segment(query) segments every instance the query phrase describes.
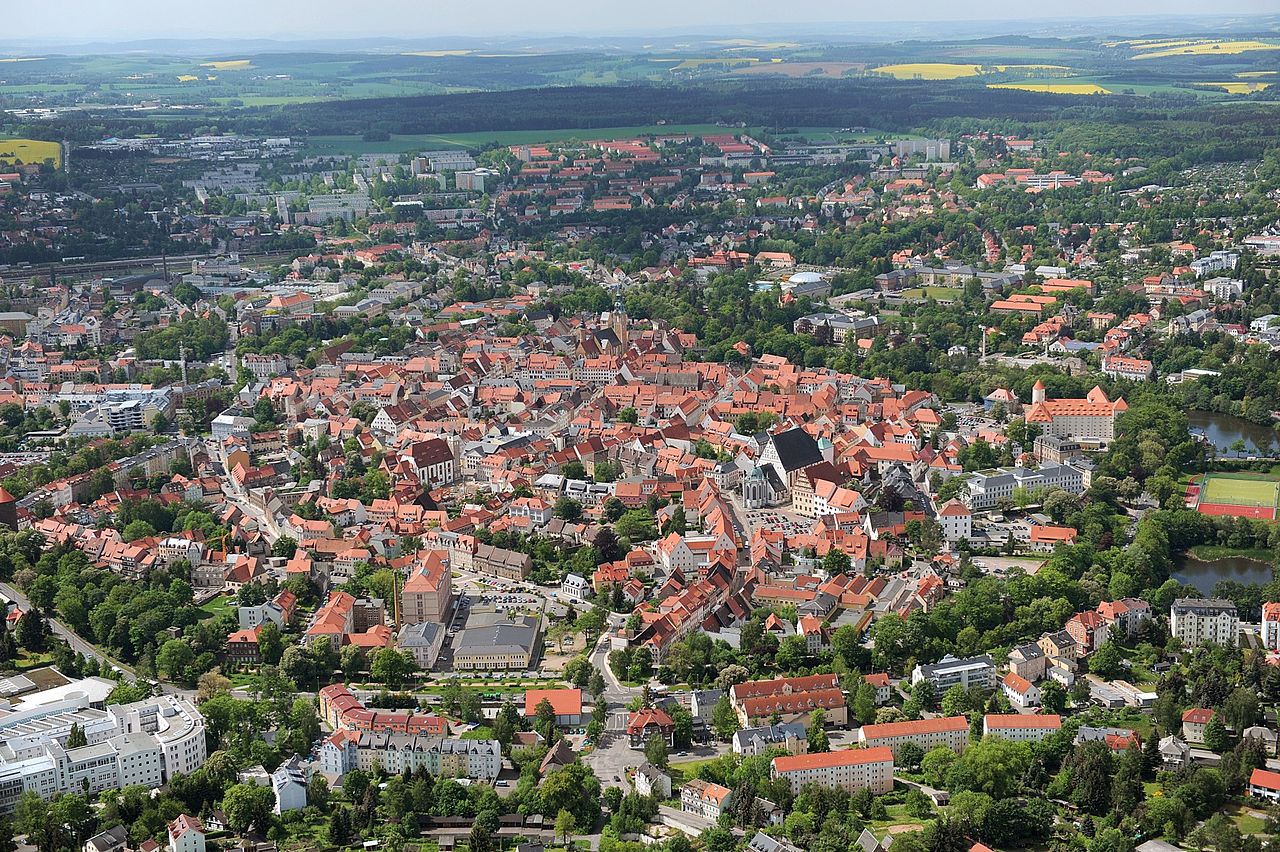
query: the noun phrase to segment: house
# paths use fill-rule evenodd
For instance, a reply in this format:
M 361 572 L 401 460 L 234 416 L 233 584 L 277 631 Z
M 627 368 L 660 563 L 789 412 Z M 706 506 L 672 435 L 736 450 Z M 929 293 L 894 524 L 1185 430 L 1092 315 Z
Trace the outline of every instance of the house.
M 959 659 L 949 654 L 936 663 L 916 666 L 912 673 L 912 685 L 928 679 L 933 685 L 936 693 L 940 695 L 953 686 L 959 685 L 967 689 L 974 687 L 990 689 L 995 687 L 995 668 L 992 658 L 988 655 Z
M 1266 799 L 1272 802 L 1280 801 L 1280 772 L 1257 768 L 1251 774 L 1248 787 L 1250 795 L 1256 798 Z
M 732 796 L 732 791 L 722 785 L 700 779 L 694 779 L 681 788 L 680 798 L 682 811 L 700 816 L 708 820 L 717 821 L 724 809 L 728 806 Z
M 983 736 L 993 735 L 1017 742 L 1039 742 L 1061 729 L 1061 717 L 1055 714 L 986 714 L 983 721 Z
M 185 814 L 181 814 L 167 825 L 169 852 L 205 852 L 206 846 L 206 837 L 204 827 L 200 820 L 195 817 Z
M 1261 641 L 1264 648 L 1274 651 L 1280 651 L 1280 603 L 1274 602 L 1267 602 L 1262 605 Z
M 535 689 L 526 691 L 524 713 L 526 719 L 536 719 L 538 706 L 544 701 L 550 704 L 555 714 L 555 724 L 559 727 L 578 727 L 582 722 L 582 690 L 575 688 L 564 688 L 560 689 Z
M 894 752 L 888 747 L 881 746 L 802 755 L 774 757 L 771 766 L 772 778 L 786 780 L 794 794 L 799 794 L 802 788 L 811 784 L 853 792 L 868 789 L 875 794 L 885 794 L 893 788 Z
M 128 844 L 127 829 L 123 826 L 115 826 L 91 837 L 84 843 L 84 852 L 124 852 Z
M 799 847 L 783 839 L 775 838 L 758 830 L 745 846 L 745 852 L 804 852 Z
M 954 498 L 940 506 L 937 515 L 937 521 L 941 526 L 944 538 L 950 544 L 972 538 L 972 524 L 973 514 L 969 507 L 959 500 Z
M 1045 654 L 1037 643 L 1027 643 L 1011 650 L 1008 656 L 1010 672 L 1028 681 L 1034 683 L 1044 676 L 1046 664 Z
M 1151 606 L 1145 601 L 1134 598 L 1126 598 L 1116 601 L 1101 601 L 1095 609 L 1110 629 L 1110 636 L 1132 637 L 1140 631 L 1144 623 L 1151 619 Z M 1280 619 L 1280 609 L 1276 615 Z M 1276 639 L 1280 643 L 1280 636 Z
M 781 723 L 776 725 L 744 729 L 736 732 L 732 739 L 732 748 L 734 753 L 746 756 L 756 756 L 774 748 L 784 749 L 790 754 L 802 754 L 807 752 L 807 739 L 805 726 L 794 723 Z
M 646 742 L 653 736 L 661 737 L 669 747 L 674 747 L 674 722 L 664 710 L 656 708 L 643 708 L 629 714 L 626 730 L 631 748 L 643 748 Z
M 561 588 L 561 594 L 570 600 L 585 601 L 593 593 L 591 582 L 581 575 L 568 573 L 562 581 Z
M 1189 763 L 1191 750 L 1186 742 L 1174 735 L 1169 735 L 1159 741 L 1158 748 L 1164 767 L 1176 769 Z
M 1189 708 L 1182 713 L 1182 737 L 1186 742 L 1201 744 L 1205 742 L 1205 730 L 1209 722 L 1215 717 L 1214 710 L 1202 708 Z
M 1184 646 L 1193 646 L 1205 643 L 1212 643 L 1231 648 L 1237 646 L 1239 630 L 1239 618 L 1235 604 L 1229 600 L 1217 599 L 1178 599 L 1173 602 L 1170 615 L 1170 628 L 1172 635 L 1180 640 Z
M 308 798 L 307 780 L 302 770 L 301 757 L 295 755 L 280 766 L 271 774 L 271 784 L 275 797 L 274 813 L 279 814 L 306 807 Z
M 633 778 L 633 783 L 637 793 L 643 796 L 653 796 L 661 800 L 669 799 L 672 793 L 671 780 L 669 775 L 651 763 L 645 762 L 638 767 Z
M 1258 742 L 1269 757 L 1274 757 L 1280 754 L 1280 734 L 1269 728 L 1262 726 L 1254 726 L 1245 729 L 1241 735 L 1241 740 L 1250 739 Z
M 1038 706 L 1040 702 L 1040 691 L 1034 684 L 1014 672 L 1010 672 L 1002 679 L 1002 691 L 1014 707 L 1025 709 L 1029 707 Z
M 884 705 L 890 701 L 892 694 L 892 687 L 888 673 L 873 673 L 862 676 L 864 680 L 875 689 L 875 702 L 876 706 Z
M 1072 637 L 1086 655 L 1096 650 L 1109 639 L 1109 629 L 1102 616 L 1094 610 L 1088 610 L 1074 615 L 1067 622 L 1064 628 Z
M 1141 739 L 1135 731 L 1126 728 L 1108 727 L 1100 727 L 1081 725 L 1077 730 L 1073 744 L 1078 745 L 1082 743 L 1095 741 L 1102 742 L 1114 753 L 1120 753 L 1130 748 L 1141 749 L 1142 745 Z

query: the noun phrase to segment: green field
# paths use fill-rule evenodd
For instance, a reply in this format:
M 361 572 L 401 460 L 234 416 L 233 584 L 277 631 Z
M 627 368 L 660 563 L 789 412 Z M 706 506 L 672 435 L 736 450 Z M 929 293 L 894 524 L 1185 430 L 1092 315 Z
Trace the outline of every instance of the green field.
M 964 292 L 959 288 L 927 286 L 903 291 L 902 298 L 910 300 L 922 300 L 930 298 L 941 301 L 958 299 Z
M 1215 473 L 1208 475 L 1201 491 L 1201 502 L 1246 506 L 1275 506 L 1280 495 L 1280 482 L 1262 477 L 1246 477 L 1234 474 Z
M 671 135 L 676 134 L 713 135 L 751 133 L 751 130 L 707 124 L 693 125 L 664 125 L 594 128 L 572 128 L 547 130 L 488 131 L 464 133 L 409 135 L 403 136 L 393 135 L 389 141 L 368 142 L 357 136 L 314 136 L 307 140 L 307 152 L 314 155 L 357 155 L 375 153 L 410 153 L 428 149 L 453 148 L 477 149 L 489 144 L 508 145 L 529 145 L 577 140 L 582 141 L 619 139 L 645 135 Z

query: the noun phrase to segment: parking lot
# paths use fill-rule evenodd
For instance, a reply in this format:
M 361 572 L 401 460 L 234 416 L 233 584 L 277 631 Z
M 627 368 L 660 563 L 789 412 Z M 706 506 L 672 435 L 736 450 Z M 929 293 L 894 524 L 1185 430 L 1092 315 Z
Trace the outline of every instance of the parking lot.
M 813 527 L 813 521 L 791 513 L 784 512 L 774 509 L 764 509 L 762 510 L 749 510 L 745 513 L 751 530 L 764 529 L 780 530 L 788 537 L 807 533 Z

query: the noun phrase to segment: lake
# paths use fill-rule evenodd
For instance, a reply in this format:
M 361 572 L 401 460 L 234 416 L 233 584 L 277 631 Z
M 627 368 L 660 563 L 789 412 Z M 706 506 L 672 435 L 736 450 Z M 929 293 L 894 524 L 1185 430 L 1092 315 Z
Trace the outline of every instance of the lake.
M 1236 440 L 1243 440 L 1246 445 L 1245 455 L 1256 454 L 1255 449 L 1274 452 L 1280 445 L 1276 432 L 1271 429 L 1234 416 L 1203 411 L 1191 411 L 1187 413 L 1191 433 L 1203 435 L 1222 455 L 1233 455 L 1229 449 Z
M 1203 561 L 1195 559 L 1188 554 L 1180 554 L 1176 560 L 1176 566 L 1171 576 L 1179 582 L 1193 586 L 1203 594 L 1210 596 L 1216 583 L 1222 580 L 1228 580 L 1250 585 L 1261 585 L 1271 581 L 1273 572 L 1269 564 L 1241 557 L 1226 557 L 1210 561 Z

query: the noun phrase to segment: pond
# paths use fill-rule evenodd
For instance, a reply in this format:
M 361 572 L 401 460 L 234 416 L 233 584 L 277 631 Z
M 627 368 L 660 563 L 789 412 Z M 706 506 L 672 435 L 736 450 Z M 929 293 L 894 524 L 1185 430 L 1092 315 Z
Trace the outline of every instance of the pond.
M 1271 581 L 1273 572 L 1270 564 L 1243 557 L 1225 557 L 1209 561 L 1197 560 L 1189 554 L 1181 554 L 1176 559 L 1176 563 L 1172 576 L 1179 582 L 1193 586 L 1206 596 L 1212 594 L 1214 586 L 1221 580 L 1229 580 L 1248 585 L 1261 585 Z
M 1203 411 L 1189 411 L 1188 418 L 1191 433 L 1204 436 L 1222 455 L 1236 455 L 1231 450 L 1232 444 L 1238 440 L 1243 440 L 1246 446 L 1245 455 L 1256 455 L 1258 449 L 1269 455 L 1274 453 L 1280 445 L 1280 440 L 1272 429 L 1235 416 Z

